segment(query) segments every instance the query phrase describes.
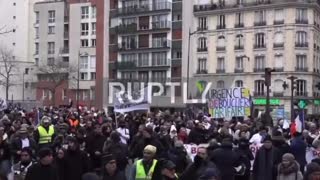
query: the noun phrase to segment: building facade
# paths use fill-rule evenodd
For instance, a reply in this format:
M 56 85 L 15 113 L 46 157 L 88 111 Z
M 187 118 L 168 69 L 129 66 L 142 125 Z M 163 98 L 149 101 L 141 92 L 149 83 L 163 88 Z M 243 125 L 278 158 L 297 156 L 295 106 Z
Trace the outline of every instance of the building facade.
M 213 88 L 222 88 L 245 87 L 250 89 L 255 102 L 262 102 L 266 97 L 266 88 L 263 76 L 266 68 L 274 68 L 276 72 L 272 72 L 271 85 L 271 92 L 270 96 L 273 100 L 271 109 L 284 109 L 286 114 L 290 114 L 290 105 L 291 87 L 284 89 L 282 84 L 291 82 L 286 78 L 293 75 L 297 77 L 295 83 L 294 98 L 300 100 L 307 100 L 309 103 L 307 110 L 308 114 L 315 114 L 319 113 L 319 106 L 313 102 L 319 98 L 319 89 L 315 86 L 320 80 L 320 76 L 319 72 L 320 66 L 319 48 L 320 26 L 320 5 L 318 1 L 308 1 L 294 0 L 290 1 L 280 0 L 241 0 L 237 1 L 217 0 L 199 0 L 184 8 L 192 8 L 193 12 L 192 20 L 187 21 L 183 28 L 189 28 L 195 34 L 191 35 L 190 52 L 188 52 L 188 44 L 183 46 L 183 64 L 187 62 L 186 54 L 190 53 L 190 64 L 189 75 L 194 77 L 192 83 L 200 81 L 213 83 Z M 265 103 L 256 103 L 255 108 L 263 111 Z M 185 66 L 183 70 L 183 75 L 187 76 L 187 70 Z M 197 93 L 197 89 L 193 88 L 192 92 L 195 97 Z M 184 33 L 184 39 L 187 39 L 190 34 Z

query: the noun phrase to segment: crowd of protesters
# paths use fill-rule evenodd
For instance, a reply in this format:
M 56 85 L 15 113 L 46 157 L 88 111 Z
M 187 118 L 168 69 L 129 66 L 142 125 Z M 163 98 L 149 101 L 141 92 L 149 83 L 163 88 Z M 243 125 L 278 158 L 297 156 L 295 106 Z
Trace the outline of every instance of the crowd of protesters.
M 304 131 L 292 133 L 289 128 L 284 129 L 283 120 L 278 120 L 274 126 L 257 119 L 249 118 L 245 119 L 217 120 L 200 111 L 194 114 L 192 118 L 183 112 L 158 111 L 145 113 L 141 112 L 118 114 L 110 114 L 92 109 L 85 109 L 77 110 L 70 108 L 40 108 L 30 112 L 16 108 L 1 111 L 0 119 L 0 180 L 133 180 L 251 180 L 320 180 L 320 159 L 316 158 L 308 164 L 306 160 L 306 151 L 309 146 L 320 150 L 319 125 L 318 121 L 310 121 L 306 122 Z M 193 144 L 199 145 L 195 157 L 191 158 L 188 154 L 184 145 Z M 260 148 L 254 155 L 250 148 L 250 144 Z

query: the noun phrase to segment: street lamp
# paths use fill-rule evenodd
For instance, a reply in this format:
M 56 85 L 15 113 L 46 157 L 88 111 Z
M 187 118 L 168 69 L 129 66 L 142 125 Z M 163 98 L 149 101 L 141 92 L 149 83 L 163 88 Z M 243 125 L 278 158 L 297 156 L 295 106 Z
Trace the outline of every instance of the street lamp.
M 196 30 L 198 31 L 191 32 L 190 27 L 189 29 L 188 44 L 188 52 L 187 67 L 187 98 L 189 95 L 189 76 L 190 60 L 190 44 L 191 36 L 198 33 L 204 34 L 204 32 L 202 31 Z
M 291 107 L 290 105 L 291 111 L 291 121 L 294 121 L 294 101 L 293 103 L 294 99 L 293 101 L 294 98 L 295 80 L 298 78 L 294 76 L 290 76 L 286 79 L 289 79 L 291 83 Z M 290 86 L 285 82 L 283 84 L 283 88 L 286 89 Z
M 79 89 L 80 77 L 80 58 L 83 56 L 88 56 L 88 53 L 86 52 L 80 53 L 80 50 L 78 56 L 78 60 L 77 67 L 78 65 L 77 74 L 77 94 L 76 92 L 77 100 L 77 104 L 76 102 L 78 115 L 80 117 L 79 101 L 80 96 L 79 95 L 80 87 Z

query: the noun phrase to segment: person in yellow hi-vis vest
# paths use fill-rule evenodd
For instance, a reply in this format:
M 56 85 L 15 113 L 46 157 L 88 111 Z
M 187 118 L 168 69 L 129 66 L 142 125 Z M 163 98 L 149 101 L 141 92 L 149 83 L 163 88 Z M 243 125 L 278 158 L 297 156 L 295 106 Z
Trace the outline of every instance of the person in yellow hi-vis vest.
M 160 180 L 162 175 L 161 174 L 161 168 L 159 165 L 158 160 L 155 159 L 155 157 L 157 149 L 156 147 L 151 145 L 147 145 L 144 149 L 143 154 L 143 158 L 135 162 L 134 166 L 133 166 L 131 175 L 129 179 L 130 180 Z
M 35 137 L 36 142 L 38 142 L 39 146 L 40 149 L 44 147 L 50 147 L 54 138 L 55 134 L 54 126 L 52 125 L 51 124 L 51 120 L 49 117 L 45 116 L 41 119 L 41 126 L 40 124 L 34 134 L 34 139 Z

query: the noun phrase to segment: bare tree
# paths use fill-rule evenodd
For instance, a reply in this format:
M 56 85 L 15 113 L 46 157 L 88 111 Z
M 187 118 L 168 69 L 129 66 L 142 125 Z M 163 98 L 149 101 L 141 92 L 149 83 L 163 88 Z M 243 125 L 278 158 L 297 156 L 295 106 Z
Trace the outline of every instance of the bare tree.
M 12 82 L 12 77 L 15 75 L 14 72 L 17 67 L 16 66 L 14 57 L 12 51 L 10 51 L 4 48 L 0 48 L 0 77 L 1 77 L 0 81 L 0 85 L 4 86 L 5 87 L 6 99 L 8 101 L 9 92 L 9 88 L 14 85 Z
M 56 105 L 55 102 L 55 95 L 59 86 L 60 86 L 64 83 L 68 82 L 70 74 L 77 72 L 77 68 L 59 60 L 55 59 L 53 63 L 45 65 L 40 66 L 38 70 L 39 70 L 38 76 L 39 80 L 43 80 L 42 86 L 39 88 L 44 89 L 49 91 L 52 95 L 52 105 Z
M 14 32 L 14 31 L 13 27 L 12 29 L 6 29 L 5 30 L 6 26 L 2 26 L 1 28 L 0 26 L 0 35 L 9 33 Z

